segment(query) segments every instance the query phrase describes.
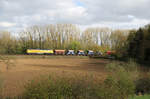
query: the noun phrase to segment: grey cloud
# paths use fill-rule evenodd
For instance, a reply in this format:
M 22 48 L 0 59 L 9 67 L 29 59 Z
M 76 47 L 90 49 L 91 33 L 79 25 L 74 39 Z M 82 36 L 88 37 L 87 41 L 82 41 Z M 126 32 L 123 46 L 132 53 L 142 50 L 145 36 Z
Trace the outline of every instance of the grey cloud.
M 83 25 L 104 24 L 108 23 L 115 24 L 122 24 L 121 27 L 129 27 L 130 25 L 127 26 L 128 22 L 130 24 L 138 24 L 143 24 L 142 25 L 149 22 L 150 18 L 150 11 L 148 11 L 150 2 L 149 0 L 78 0 L 78 2 L 80 2 L 84 5 L 77 5 L 75 0 L 0 0 L 0 23 L 5 22 L 17 24 L 15 26 L 8 28 L 10 27 L 0 27 L 0 29 L 11 29 L 15 30 L 15 28 L 24 28 L 24 27 L 33 25 L 37 24 L 50 24 L 65 23 L 69 23 Z M 140 21 L 134 21 L 138 19 L 138 20 L 143 21 L 140 23 Z M 133 16 L 134 17 L 129 17 L 129 16 Z
M 89 0 L 79 0 L 84 3 L 84 4 L 87 8 L 88 9 L 88 13 L 92 16 L 93 16 L 94 19 L 98 19 L 95 21 L 102 21 L 100 20 L 105 21 L 131 21 L 131 20 L 127 18 L 128 13 L 129 14 L 134 16 L 138 18 L 144 19 L 148 19 L 148 20 L 150 19 L 149 15 L 150 17 L 150 12 L 148 10 L 150 7 L 149 8 L 150 1 L 148 0 L 93 0 L 95 1 Z

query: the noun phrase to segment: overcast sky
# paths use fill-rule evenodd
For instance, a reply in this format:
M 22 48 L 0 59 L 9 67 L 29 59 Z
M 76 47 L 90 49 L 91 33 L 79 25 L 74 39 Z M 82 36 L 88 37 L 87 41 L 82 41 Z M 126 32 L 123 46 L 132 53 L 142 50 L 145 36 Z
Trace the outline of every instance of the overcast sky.
M 58 24 L 76 24 L 82 27 L 88 27 L 90 26 L 94 27 L 102 26 L 100 27 L 105 27 L 107 26 L 113 28 L 137 28 L 141 26 L 143 26 L 149 23 L 150 21 L 150 0 L 0 0 L 0 30 L 18 31 L 18 30 L 34 25 Z

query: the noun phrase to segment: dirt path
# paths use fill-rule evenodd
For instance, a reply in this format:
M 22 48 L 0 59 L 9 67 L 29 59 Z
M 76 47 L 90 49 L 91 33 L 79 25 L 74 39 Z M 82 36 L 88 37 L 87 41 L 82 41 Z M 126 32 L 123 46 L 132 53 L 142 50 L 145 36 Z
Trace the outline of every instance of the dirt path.
M 67 74 L 69 76 L 74 74 L 85 75 L 94 75 L 98 76 L 102 79 L 104 79 L 106 75 L 106 72 L 104 68 L 108 61 L 100 59 L 78 58 L 52 58 L 46 59 L 48 58 L 42 59 L 34 59 L 30 58 L 26 59 L 22 58 L 18 59 L 18 57 L 15 61 L 15 66 L 10 66 L 12 67 L 8 70 L 6 70 L 6 65 L 1 63 L 1 69 L 0 67 L 1 75 L 4 84 L 3 93 L 4 96 L 14 96 L 20 94 L 23 90 L 24 85 L 27 81 L 32 79 L 41 75 L 51 74 L 56 75 L 54 74 L 63 75 L 64 73 Z

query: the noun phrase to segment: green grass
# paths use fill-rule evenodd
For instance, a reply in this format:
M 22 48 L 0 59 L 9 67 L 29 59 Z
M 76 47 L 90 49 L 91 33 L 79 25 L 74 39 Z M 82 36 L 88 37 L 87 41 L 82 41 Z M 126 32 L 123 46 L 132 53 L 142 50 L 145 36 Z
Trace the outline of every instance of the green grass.
M 137 96 L 133 98 L 129 98 L 132 99 L 150 99 L 150 95 L 145 95 L 143 96 Z

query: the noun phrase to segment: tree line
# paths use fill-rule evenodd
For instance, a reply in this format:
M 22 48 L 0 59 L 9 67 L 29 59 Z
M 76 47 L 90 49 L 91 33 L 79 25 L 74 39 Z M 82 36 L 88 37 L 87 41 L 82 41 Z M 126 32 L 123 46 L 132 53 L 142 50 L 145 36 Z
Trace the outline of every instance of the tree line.
M 12 35 L 12 33 L 5 31 L 1 31 L 0 34 L 0 54 L 24 54 L 26 53 L 26 49 L 72 49 L 76 51 L 80 49 L 85 50 L 103 51 L 102 52 L 109 50 L 113 50 L 118 49 L 122 46 L 123 46 L 125 42 L 127 39 L 129 32 L 129 30 L 113 30 L 109 28 L 93 27 L 88 28 L 83 31 L 76 25 L 70 24 L 50 24 L 52 25 L 38 26 L 37 25 L 35 26 L 29 27 L 25 29 L 18 33 L 17 34 L 19 35 Z
M 15 35 L 7 31 L 0 31 L 0 54 L 25 54 L 27 49 L 68 49 L 72 50 L 71 49 L 76 51 L 81 49 L 87 51 L 85 50 L 89 50 L 105 52 L 109 50 L 112 50 L 116 52 L 116 57 L 125 59 L 126 58 L 133 58 L 139 61 L 149 61 L 150 59 L 150 25 L 147 25 L 136 30 L 127 30 L 119 29 L 115 30 L 105 27 L 90 27 L 86 29 L 83 32 L 77 25 L 69 24 L 53 24 L 49 25 L 42 26 L 38 25 L 30 27 L 29 27 L 23 30 Z
M 128 56 L 135 59 L 139 62 L 150 62 L 150 24 L 147 25 L 143 27 L 138 29 L 139 30 L 134 30 L 130 31 L 127 41 L 128 41 L 128 43 L 126 47 L 127 49 L 126 51 L 128 52 Z

